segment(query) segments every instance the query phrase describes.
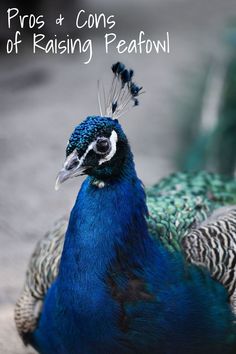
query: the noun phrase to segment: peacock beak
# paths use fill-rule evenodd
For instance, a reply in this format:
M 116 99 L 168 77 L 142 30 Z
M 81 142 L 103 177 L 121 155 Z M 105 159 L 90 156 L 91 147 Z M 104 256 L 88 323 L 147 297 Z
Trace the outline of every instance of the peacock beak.
M 60 185 L 70 178 L 72 178 L 78 176 L 83 175 L 86 169 L 86 168 L 83 164 L 83 159 L 80 159 L 76 150 L 74 150 L 66 159 L 63 167 L 59 172 L 56 181 L 55 186 L 55 190 L 59 190 Z

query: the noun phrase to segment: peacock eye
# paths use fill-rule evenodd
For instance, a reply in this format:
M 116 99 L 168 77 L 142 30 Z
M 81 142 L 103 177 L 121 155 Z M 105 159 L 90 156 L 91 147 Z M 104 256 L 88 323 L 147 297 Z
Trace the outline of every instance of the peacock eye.
M 99 154 L 106 154 L 110 149 L 110 140 L 107 138 L 98 138 L 94 147 L 94 151 Z

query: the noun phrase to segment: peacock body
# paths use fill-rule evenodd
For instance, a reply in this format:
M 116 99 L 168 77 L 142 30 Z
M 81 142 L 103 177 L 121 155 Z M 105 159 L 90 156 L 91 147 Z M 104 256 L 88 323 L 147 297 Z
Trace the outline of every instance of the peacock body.
M 26 344 L 30 344 L 43 354 L 55 353 L 62 354 L 126 354 L 231 353 L 236 351 L 235 305 L 236 223 L 236 182 L 213 174 L 202 172 L 189 174 L 179 173 L 169 176 L 145 191 L 136 174 L 132 153 L 128 141 L 118 120 L 101 115 L 88 117 L 73 131 L 66 150 L 67 158 L 57 180 L 57 185 L 69 178 L 84 174 L 88 175 L 79 192 L 69 219 L 63 219 L 38 244 L 30 262 L 23 291 L 16 305 L 15 317 L 18 330 Z M 132 82 L 133 72 L 127 70 L 118 62 L 113 68 L 114 80 L 109 100 L 109 115 L 120 114 L 127 100 L 131 100 L 134 105 L 138 104 L 137 97 L 142 89 Z

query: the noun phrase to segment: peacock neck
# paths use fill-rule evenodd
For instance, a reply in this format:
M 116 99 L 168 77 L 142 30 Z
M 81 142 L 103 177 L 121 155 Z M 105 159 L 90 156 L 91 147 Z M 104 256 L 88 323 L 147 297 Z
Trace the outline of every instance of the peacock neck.
M 99 278 L 117 261 L 117 257 L 122 253 L 122 258 L 128 262 L 133 262 L 144 257 L 147 251 L 148 238 L 147 226 L 145 217 L 147 212 L 145 197 L 145 193 L 141 183 L 136 174 L 132 155 L 130 154 L 127 160 L 124 168 L 119 178 L 108 180 L 103 188 L 96 186 L 92 177 L 87 177 L 83 184 L 71 213 L 62 256 L 59 276 L 65 278 L 68 282 L 68 277 L 73 277 L 72 281 L 83 278 L 90 279 Z

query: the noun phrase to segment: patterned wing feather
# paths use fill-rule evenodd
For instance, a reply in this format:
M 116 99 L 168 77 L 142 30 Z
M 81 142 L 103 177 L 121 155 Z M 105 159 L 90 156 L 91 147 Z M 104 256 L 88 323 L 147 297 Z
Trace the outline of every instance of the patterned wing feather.
M 225 207 L 217 210 L 209 219 L 204 222 L 197 228 L 190 231 L 182 240 L 182 244 L 187 260 L 192 263 L 197 265 L 206 267 L 210 272 L 213 278 L 219 281 L 227 288 L 233 312 L 236 314 L 236 205 L 230 208 Z
M 15 320 L 18 332 L 26 342 L 27 333 L 32 333 L 36 327 L 45 295 L 58 274 L 58 269 L 60 262 L 61 255 L 63 247 L 65 234 L 68 222 L 68 218 L 64 217 L 55 224 L 51 231 L 48 232 L 43 239 L 39 241 L 32 256 L 27 270 L 25 283 L 21 295 L 18 300 L 15 307 Z

